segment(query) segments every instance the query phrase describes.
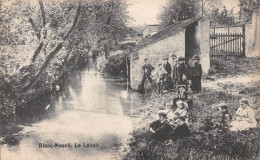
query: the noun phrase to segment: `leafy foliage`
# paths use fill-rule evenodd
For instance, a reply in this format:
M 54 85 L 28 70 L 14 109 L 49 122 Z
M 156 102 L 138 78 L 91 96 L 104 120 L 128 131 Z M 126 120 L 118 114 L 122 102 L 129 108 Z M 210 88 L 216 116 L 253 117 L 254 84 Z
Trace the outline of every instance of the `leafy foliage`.
M 212 10 L 214 11 L 210 14 L 209 14 L 211 18 L 213 23 L 216 25 L 230 25 L 235 24 L 235 20 L 234 22 L 235 16 L 232 8 L 230 11 L 227 10 L 225 6 L 224 6 L 222 11 L 219 9 L 217 8 Z
M 181 21 L 193 18 L 198 14 L 198 1 L 194 0 L 170 0 L 165 7 L 164 5 L 163 11 L 159 14 L 158 19 L 161 22 L 160 25 L 161 28 L 164 28 L 172 24 L 177 21 Z
M 128 32 L 126 25 L 130 19 L 127 15 L 127 10 L 128 4 L 122 0 L 115 0 L 99 1 L 95 0 L 87 1 L 83 1 L 79 19 L 73 34 L 69 37 L 68 41 L 64 41 L 64 37 L 74 24 L 74 20 L 78 8 L 74 1 L 63 0 L 59 1 L 32 1 L 13 0 L 1 2 L 0 29 L 1 42 L 0 77 L 2 81 L 0 85 L 3 91 L 10 90 L 12 96 L 5 94 L 0 94 L 1 103 L 0 105 L 1 117 L 3 116 L 1 123 L 9 124 L 14 122 L 10 115 L 13 115 L 13 111 L 22 106 L 40 106 L 36 105 L 28 105 L 36 98 L 44 93 L 50 93 L 51 86 L 73 70 L 78 69 L 83 65 L 87 63 L 87 59 L 90 49 L 99 49 L 108 52 L 110 48 L 114 48 L 117 44 Z M 31 83 L 36 82 L 36 84 L 28 90 L 23 89 Z M 38 53 L 32 51 L 42 44 L 43 44 Z M 44 11 L 46 18 L 46 24 L 44 25 L 42 17 Z M 54 56 L 50 56 L 50 53 L 59 46 Z M 41 12 L 40 8 L 41 2 L 43 7 Z M 46 59 L 49 63 L 46 65 Z M 35 81 L 36 77 L 40 78 Z
M 252 16 L 254 12 L 258 12 L 257 11 L 260 7 L 260 2 L 257 0 L 239 0 L 240 4 L 239 18 L 243 21 L 247 23 L 250 23 L 252 20 Z

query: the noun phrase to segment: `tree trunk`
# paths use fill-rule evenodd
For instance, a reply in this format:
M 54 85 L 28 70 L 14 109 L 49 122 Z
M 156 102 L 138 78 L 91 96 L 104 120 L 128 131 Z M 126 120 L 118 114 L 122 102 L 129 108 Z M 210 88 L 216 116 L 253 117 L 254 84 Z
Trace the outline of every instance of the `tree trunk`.
M 42 18 L 42 23 L 43 27 L 42 28 L 46 25 L 46 17 L 44 7 L 42 0 L 39 0 L 39 4 L 41 12 Z M 32 62 L 34 62 L 39 54 L 43 47 L 43 42 L 41 41 L 34 53 L 32 60 Z M 40 31 L 39 33 L 35 26 L 35 24 L 34 24 L 32 19 L 30 18 L 29 20 L 39 40 L 40 40 L 41 36 Z
M 32 88 L 38 81 L 42 75 L 43 73 L 49 65 L 51 60 L 53 59 L 58 52 L 62 49 L 64 41 L 68 39 L 71 34 L 72 34 L 76 27 L 79 20 L 81 8 L 82 6 L 81 1 L 79 1 L 79 4 L 77 8 L 76 14 L 72 27 L 70 29 L 63 38 L 63 42 L 59 43 L 55 48 L 55 49 L 51 51 L 49 55 L 46 57 L 45 61 L 38 72 L 37 73 L 31 81 L 29 85 L 24 88 L 23 91 L 26 91 Z

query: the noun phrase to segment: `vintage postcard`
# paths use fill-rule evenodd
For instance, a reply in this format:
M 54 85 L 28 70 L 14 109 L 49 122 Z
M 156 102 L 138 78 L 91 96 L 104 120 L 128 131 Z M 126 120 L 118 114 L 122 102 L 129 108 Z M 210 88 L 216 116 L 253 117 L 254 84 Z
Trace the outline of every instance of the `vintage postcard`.
M 181 159 L 194 160 L 260 160 L 260 89 L 260 30 L 260 0 L 254 0 L 1 0 L 0 6 L 0 160 L 63 160 L 87 160 L 177 160 Z

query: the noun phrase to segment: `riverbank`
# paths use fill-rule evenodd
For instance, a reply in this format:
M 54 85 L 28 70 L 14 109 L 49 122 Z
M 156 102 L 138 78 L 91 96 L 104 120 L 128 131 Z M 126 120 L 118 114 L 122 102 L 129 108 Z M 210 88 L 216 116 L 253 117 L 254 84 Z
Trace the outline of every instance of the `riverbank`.
M 225 62 L 217 60 L 216 64 L 222 63 L 221 70 L 217 68 L 212 75 L 204 77 L 202 84 L 204 92 L 192 95 L 194 107 L 189 110 L 190 116 L 191 126 L 189 127 L 192 133 L 191 136 L 183 139 L 179 139 L 171 145 L 166 145 L 163 143 L 156 143 L 150 138 L 151 136 L 148 129 L 149 124 L 155 120 L 157 116 L 156 113 L 165 107 L 165 103 L 169 102 L 173 98 L 174 94 L 173 92 L 167 93 L 162 96 L 152 95 L 146 104 L 140 110 L 140 116 L 133 118 L 133 124 L 134 128 L 132 133 L 132 137 L 129 141 L 128 145 L 122 154 L 122 159 L 199 159 L 197 160 L 206 159 L 255 159 L 259 158 L 260 145 L 260 127 L 259 123 L 256 128 L 241 132 L 229 132 L 221 133 L 214 131 L 216 130 L 206 132 L 202 131 L 207 121 L 215 119 L 217 115 L 217 106 L 220 101 L 223 101 L 227 103 L 230 113 L 233 115 L 237 109 L 241 97 L 247 97 L 251 103 L 256 112 L 256 117 L 259 122 L 260 118 L 259 106 L 260 86 L 260 81 L 259 76 L 252 77 L 250 74 L 257 73 L 259 59 L 254 59 L 229 60 Z M 235 73 L 228 72 L 227 67 L 233 66 L 236 68 Z M 243 79 L 251 78 L 251 81 L 232 81 L 232 78 Z M 236 66 L 238 61 L 241 62 L 249 62 L 242 65 L 246 67 L 239 66 L 239 70 Z M 230 78 L 231 82 L 225 81 L 226 77 Z
M 82 54 L 73 53 L 69 56 L 67 56 L 64 60 L 59 57 L 54 58 L 51 64 L 47 70 L 42 76 L 39 80 L 37 84 L 29 90 L 24 92 L 19 89 L 28 84 L 37 70 L 32 67 L 39 67 L 40 64 L 36 63 L 32 65 L 28 65 L 24 62 L 30 61 L 29 56 L 24 59 L 20 59 L 20 61 L 13 61 L 12 59 L 8 59 L 7 54 L 17 54 L 23 51 L 27 53 L 26 48 L 23 48 L 19 50 L 15 50 L 10 49 L 6 51 L 1 60 L 3 64 L 0 68 L 0 75 L 1 79 L 0 88 L 0 97 L 1 101 L 0 108 L 0 136 L 4 143 L 16 144 L 18 141 L 16 136 L 12 136 L 13 133 L 16 133 L 22 129 L 16 125 L 20 124 L 24 124 L 28 123 L 32 121 L 37 121 L 42 119 L 49 115 L 50 112 L 53 108 L 53 104 L 57 99 L 58 95 L 63 91 L 63 87 L 66 83 L 67 80 L 74 71 L 83 69 L 88 63 L 87 59 L 83 61 Z M 67 51 L 63 51 L 59 54 L 66 55 Z M 32 53 L 28 51 L 28 56 Z M 7 64 L 13 64 L 11 66 Z

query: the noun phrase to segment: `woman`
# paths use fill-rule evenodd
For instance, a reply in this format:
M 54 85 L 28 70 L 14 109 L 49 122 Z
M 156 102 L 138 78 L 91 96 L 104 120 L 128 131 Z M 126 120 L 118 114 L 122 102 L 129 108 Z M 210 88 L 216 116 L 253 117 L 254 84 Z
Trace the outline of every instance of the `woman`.
M 191 88 L 194 93 L 202 91 L 201 90 L 201 81 L 202 71 L 202 67 L 200 63 L 199 62 L 199 57 L 196 55 L 195 54 L 192 58 L 192 60 L 194 64 L 193 68 L 192 66 L 191 69 L 192 74 L 191 79 Z
M 240 106 L 236 112 L 234 118 L 235 120 L 231 122 L 231 126 L 230 130 L 233 131 L 239 131 L 246 130 L 251 128 L 255 128 L 257 124 L 257 122 L 255 118 L 255 114 L 252 108 L 250 108 L 249 101 L 246 99 L 244 98 L 240 100 Z

